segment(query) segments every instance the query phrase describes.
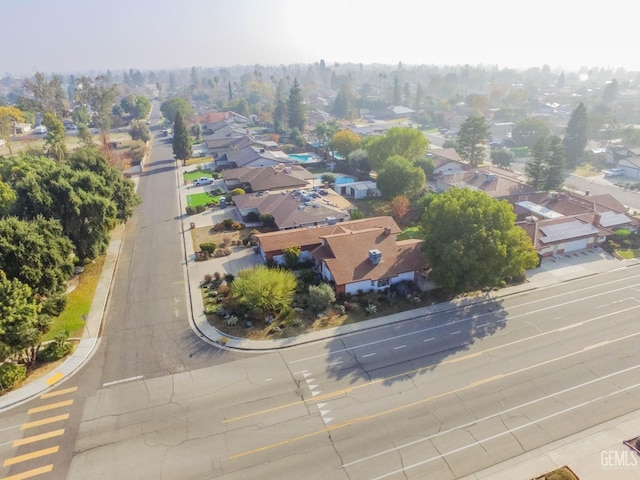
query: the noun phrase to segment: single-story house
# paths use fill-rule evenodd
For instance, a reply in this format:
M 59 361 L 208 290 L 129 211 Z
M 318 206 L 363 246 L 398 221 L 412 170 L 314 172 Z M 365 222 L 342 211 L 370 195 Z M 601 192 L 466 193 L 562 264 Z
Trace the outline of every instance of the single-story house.
M 275 166 L 280 164 L 284 164 L 288 165 L 294 163 L 287 154 L 281 151 L 273 151 L 251 145 L 239 150 L 229 150 L 219 156 L 215 161 L 216 166 L 223 169 L 228 168 L 253 167 Z
M 637 180 L 640 179 L 640 156 L 636 156 L 622 159 L 618 162 L 618 167 L 624 171 L 623 175 L 628 178 Z
M 283 264 L 283 251 L 290 247 L 300 247 L 302 259 L 312 258 L 319 272 L 324 280 L 334 284 L 337 294 L 356 294 L 360 291 L 384 291 L 394 284 L 404 281 L 411 281 L 423 289 L 432 288 L 436 285 L 427 276 L 427 262 L 420 248 L 421 240 L 411 240 L 397 241 L 396 236 L 401 230 L 391 216 L 381 216 L 313 228 L 299 229 L 291 231 L 266 233 L 257 235 L 259 251 L 264 261 L 273 260 Z
M 26 133 L 32 130 L 32 125 L 29 123 L 24 123 L 16 122 L 14 126 L 15 132 L 18 133 Z
M 294 189 L 301 188 L 313 187 L 317 181 L 316 176 L 301 166 L 280 164 L 276 166 L 259 167 L 247 168 L 248 167 L 229 169 L 223 170 L 222 177 L 228 190 L 232 190 L 235 188 L 241 188 L 248 192 L 256 192 L 270 190 Z
M 490 125 L 489 132 L 491 139 L 491 143 L 497 143 L 502 144 L 506 140 L 512 139 L 512 133 L 515 123 L 511 122 L 498 122 Z
M 516 173 L 490 166 L 478 167 L 474 170 L 466 170 L 453 173 L 441 174 L 434 177 L 436 190 L 442 192 L 447 190 L 452 187 L 469 188 L 476 190 L 482 190 L 490 196 L 498 199 L 516 195 L 522 195 L 535 192 L 535 188 L 528 184 L 523 182 Z
M 567 192 L 540 192 L 527 195 L 517 195 L 506 199 L 514 205 L 514 211 L 517 216 L 516 224 L 523 228 L 531 239 L 535 249 L 543 256 L 548 256 L 580 250 L 601 244 L 618 228 L 626 228 L 636 232 L 640 221 L 627 213 L 627 208 L 609 194 L 589 196 L 583 196 Z
M 205 143 L 211 155 L 216 159 L 229 150 L 242 150 L 256 143 L 253 138 L 247 135 L 242 135 L 233 137 L 223 138 L 205 139 Z
M 335 206 L 330 201 L 314 192 L 304 192 L 298 190 L 290 192 L 260 192 L 243 195 L 238 195 L 233 198 L 236 207 L 242 217 L 246 217 L 252 212 L 258 215 L 271 214 L 278 229 L 285 230 L 332 224 L 350 219 L 349 212 Z

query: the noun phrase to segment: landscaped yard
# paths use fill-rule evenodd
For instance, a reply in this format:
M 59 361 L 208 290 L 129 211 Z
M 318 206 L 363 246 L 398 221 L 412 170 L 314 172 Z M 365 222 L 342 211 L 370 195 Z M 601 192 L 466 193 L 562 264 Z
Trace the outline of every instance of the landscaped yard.
M 422 239 L 422 235 L 420 231 L 420 227 L 418 226 L 406 227 L 397 237 L 397 240 L 418 239 Z
M 202 170 L 197 169 L 188 172 L 184 172 L 183 177 L 185 181 L 190 182 L 202 177 L 213 178 L 219 178 L 219 174 L 213 174 L 210 170 L 206 170 L 202 169 Z
M 209 156 L 210 157 L 193 157 L 187 160 L 186 162 L 186 166 L 194 165 L 213 162 L 213 157 Z
M 200 206 L 206 206 L 212 204 L 219 204 L 221 196 L 217 195 L 212 195 L 206 191 L 201 193 L 187 195 L 187 205 L 195 207 Z

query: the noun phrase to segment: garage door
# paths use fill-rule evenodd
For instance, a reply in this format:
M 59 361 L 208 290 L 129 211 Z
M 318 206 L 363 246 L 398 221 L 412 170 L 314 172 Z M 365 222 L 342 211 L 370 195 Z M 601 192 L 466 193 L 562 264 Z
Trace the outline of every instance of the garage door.
M 565 253 L 583 249 L 587 248 L 587 239 L 580 239 L 582 240 L 577 240 L 569 242 L 564 243 L 564 249 Z

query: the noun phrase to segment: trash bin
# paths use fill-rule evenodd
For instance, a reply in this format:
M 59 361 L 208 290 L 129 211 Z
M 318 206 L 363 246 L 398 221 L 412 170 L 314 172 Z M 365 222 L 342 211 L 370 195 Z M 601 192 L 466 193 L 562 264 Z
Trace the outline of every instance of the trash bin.
M 190 229 L 195 229 L 195 224 L 196 223 L 192 222 L 190 224 Z

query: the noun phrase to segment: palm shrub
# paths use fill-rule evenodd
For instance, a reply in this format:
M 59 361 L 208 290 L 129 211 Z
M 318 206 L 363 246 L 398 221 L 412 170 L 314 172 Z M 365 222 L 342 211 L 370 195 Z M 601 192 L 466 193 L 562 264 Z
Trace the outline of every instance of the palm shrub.
M 281 268 L 269 268 L 263 265 L 240 271 L 231 284 L 231 295 L 238 304 L 249 309 L 260 308 L 265 312 L 278 312 L 292 303 L 298 281 L 293 273 Z

